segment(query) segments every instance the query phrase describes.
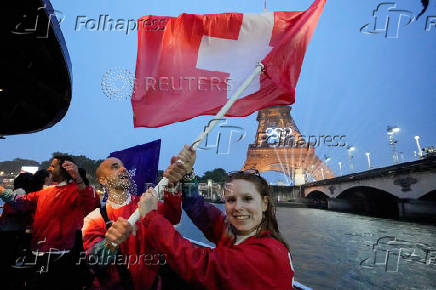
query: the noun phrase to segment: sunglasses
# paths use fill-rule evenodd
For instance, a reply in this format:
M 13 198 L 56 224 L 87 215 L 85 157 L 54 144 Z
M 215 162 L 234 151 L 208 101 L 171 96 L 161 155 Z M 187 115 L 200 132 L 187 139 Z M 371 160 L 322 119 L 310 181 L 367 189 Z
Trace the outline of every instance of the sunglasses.
M 231 177 L 232 175 L 241 174 L 254 175 L 260 177 L 260 174 L 258 170 L 253 168 L 249 169 L 241 171 L 233 171 L 228 173 L 228 176 Z
M 267 185 L 267 181 L 263 178 L 262 177 L 257 169 L 252 168 L 250 169 L 243 170 L 241 171 L 233 171 L 228 173 L 228 177 L 231 178 L 235 176 L 236 174 L 236 179 L 242 175 L 253 176 L 254 176 L 263 184 Z

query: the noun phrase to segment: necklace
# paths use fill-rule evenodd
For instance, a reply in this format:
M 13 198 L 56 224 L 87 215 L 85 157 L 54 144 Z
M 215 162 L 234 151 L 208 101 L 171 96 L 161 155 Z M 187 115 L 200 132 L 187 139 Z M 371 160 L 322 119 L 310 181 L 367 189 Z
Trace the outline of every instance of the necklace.
M 112 203 L 110 204 L 116 207 L 120 207 L 130 202 L 130 195 L 128 191 L 127 190 L 123 191 L 110 190 L 108 194 L 108 202 Z

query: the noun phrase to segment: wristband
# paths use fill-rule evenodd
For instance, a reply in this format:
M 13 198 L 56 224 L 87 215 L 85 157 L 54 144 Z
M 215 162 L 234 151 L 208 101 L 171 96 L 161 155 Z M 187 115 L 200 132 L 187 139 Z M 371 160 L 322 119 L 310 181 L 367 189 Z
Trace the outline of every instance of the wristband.
M 188 183 L 193 181 L 196 177 L 196 175 L 193 169 L 192 169 L 191 173 L 187 174 L 182 178 L 182 182 L 187 183 L 188 181 Z

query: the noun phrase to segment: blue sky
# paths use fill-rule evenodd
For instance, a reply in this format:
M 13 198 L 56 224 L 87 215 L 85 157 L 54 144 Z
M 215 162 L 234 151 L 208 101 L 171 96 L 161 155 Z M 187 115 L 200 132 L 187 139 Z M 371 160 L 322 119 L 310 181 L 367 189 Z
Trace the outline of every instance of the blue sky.
M 388 143 L 386 125 L 398 125 L 401 129 L 398 135 L 398 151 L 404 152 L 405 161 L 414 160 L 413 152 L 417 148 L 413 136 L 420 135 L 422 146 L 436 145 L 436 116 L 435 112 L 436 80 L 436 60 L 434 51 L 436 43 L 436 26 L 429 31 L 425 31 L 427 16 L 436 16 L 436 1 L 431 1 L 427 12 L 418 20 L 406 25 L 407 17 L 401 20 L 398 38 L 387 38 L 382 34 L 366 34 L 359 32 L 362 26 L 373 21 L 372 12 L 381 1 L 372 0 L 328 0 L 306 55 L 296 92 L 296 101 L 292 109 L 292 116 L 303 135 L 346 135 L 346 142 L 357 147 L 354 153 L 354 165 L 357 172 L 368 168 L 365 152 L 370 152 L 372 165 L 376 167 L 383 167 L 392 164 L 392 153 Z M 54 151 L 83 154 L 95 159 L 105 158 L 110 152 L 161 138 L 162 146 L 159 167 L 163 169 L 168 165 L 170 157 L 178 152 L 184 144 L 193 142 L 211 117 L 199 117 L 185 122 L 154 129 L 142 128 L 133 128 L 132 109 L 129 100 L 111 100 L 104 95 L 101 89 L 102 76 L 111 68 L 124 68 L 134 72 L 136 60 L 137 42 L 136 31 L 128 35 L 118 31 L 91 31 L 84 29 L 75 32 L 75 23 L 78 16 L 98 19 L 100 14 L 106 14 L 115 19 L 136 19 L 147 14 L 176 16 L 182 13 L 263 12 L 263 1 L 225 1 L 221 0 L 199 1 L 118 1 L 52 0 L 53 9 L 62 11 L 65 18 L 61 26 L 71 58 L 73 70 L 73 96 L 70 108 L 65 118 L 53 127 L 37 133 L 13 136 L 8 136 L 6 140 L 0 140 L 0 161 L 11 160 L 17 157 L 42 161 L 48 159 Z M 218 154 L 213 150 L 199 150 L 196 169 L 199 173 L 219 167 L 229 170 L 238 170 L 242 167 L 249 143 L 253 143 L 257 126 L 256 113 L 247 118 L 228 118 L 228 125 L 243 127 L 246 131 L 246 138 L 231 145 L 229 154 Z M 321 157 L 326 154 L 332 158 L 328 165 L 338 174 L 338 161 L 343 162 L 343 173 L 349 173 L 347 153 L 344 147 L 319 146 L 316 153 Z M 304 10 L 311 5 L 312 0 L 285 1 L 267 1 L 269 11 Z M 416 15 L 422 8 L 419 0 L 398 0 L 396 9 L 409 10 Z M 386 13 L 380 13 L 380 19 L 385 19 Z M 216 138 L 216 131 L 210 137 Z

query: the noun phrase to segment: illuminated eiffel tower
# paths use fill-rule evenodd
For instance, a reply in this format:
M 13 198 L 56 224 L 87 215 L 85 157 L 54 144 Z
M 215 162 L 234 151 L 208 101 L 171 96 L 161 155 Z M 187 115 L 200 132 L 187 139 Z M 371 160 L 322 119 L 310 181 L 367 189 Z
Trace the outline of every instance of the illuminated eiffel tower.
M 250 144 L 248 150 L 246 160 L 242 170 L 254 168 L 260 172 L 271 171 L 281 172 L 287 175 L 294 181 L 294 185 L 300 185 L 306 183 L 308 174 L 316 180 L 326 179 L 335 177 L 333 171 L 322 161 L 315 155 L 315 148 L 305 141 L 290 114 L 291 106 L 271 106 L 258 112 L 257 120 L 259 123 L 254 144 Z

